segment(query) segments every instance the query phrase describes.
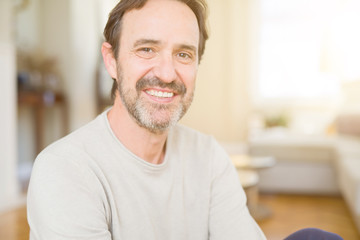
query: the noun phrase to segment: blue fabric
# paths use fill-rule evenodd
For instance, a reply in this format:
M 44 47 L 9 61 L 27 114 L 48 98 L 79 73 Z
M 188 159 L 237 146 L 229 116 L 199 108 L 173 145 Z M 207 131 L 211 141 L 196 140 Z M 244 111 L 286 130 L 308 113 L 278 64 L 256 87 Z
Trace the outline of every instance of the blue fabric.
M 298 231 L 292 234 L 283 240 L 343 240 L 343 238 L 338 235 L 337 234 L 318 229 L 314 228 L 307 228 Z

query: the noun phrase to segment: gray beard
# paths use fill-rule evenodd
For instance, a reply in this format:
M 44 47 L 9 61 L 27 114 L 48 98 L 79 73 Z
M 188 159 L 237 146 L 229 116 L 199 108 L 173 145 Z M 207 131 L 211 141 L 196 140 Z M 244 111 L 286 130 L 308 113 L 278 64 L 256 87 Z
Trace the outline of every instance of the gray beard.
M 155 134 L 162 134 L 177 123 L 185 114 L 190 106 L 193 99 L 193 92 L 188 97 L 184 97 L 186 93 L 186 89 L 183 83 L 177 83 L 173 82 L 169 83 L 165 83 L 156 78 L 146 79 L 148 78 L 143 78 L 138 81 L 136 85 L 136 90 L 125 89 L 123 85 L 123 80 L 120 76 L 119 80 L 118 89 L 122 103 L 126 108 L 129 113 L 139 126 Z M 156 86 L 163 88 L 167 88 L 172 90 L 183 97 L 178 105 L 170 104 L 168 105 L 164 104 L 150 103 L 140 98 L 141 91 L 147 87 L 154 87 Z M 156 118 L 157 115 L 160 115 L 160 118 Z

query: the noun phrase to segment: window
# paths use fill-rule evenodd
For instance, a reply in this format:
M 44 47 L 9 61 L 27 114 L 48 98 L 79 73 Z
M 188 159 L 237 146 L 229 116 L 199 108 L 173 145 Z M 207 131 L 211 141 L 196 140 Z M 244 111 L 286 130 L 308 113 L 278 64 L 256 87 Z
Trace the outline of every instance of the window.
M 257 95 L 261 100 L 300 100 L 326 100 L 340 97 L 341 81 L 360 77 L 360 49 L 359 45 L 360 39 L 359 29 L 360 23 L 360 5 L 358 0 L 351 0 L 345 1 L 337 0 L 260 0 L 261 20 L 259 42 L 258 71 L 258 81 L 256 89 Z

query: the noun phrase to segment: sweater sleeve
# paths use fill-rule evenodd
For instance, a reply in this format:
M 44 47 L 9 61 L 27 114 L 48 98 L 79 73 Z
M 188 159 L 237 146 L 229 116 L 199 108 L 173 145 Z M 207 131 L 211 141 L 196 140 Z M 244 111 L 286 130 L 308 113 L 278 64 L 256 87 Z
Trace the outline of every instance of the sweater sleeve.
M 213 161 L 212 174 L 211 195 L 209 224 L 209 239 L 214 240 L 257 240 L 266 239 L 260 228 L 251 216 L 246 205 L 246 196 L 241 184 L 237 173 L 229 157 L 223 149 L 217 145 L 213 148 Z
M 48 153 L 43 153 L 38 156 L 35 162 L 29 187 L 28 196 L 28 220 L 30 228 L 30 240 L 64 239 L 89 240 L 110 240 L 111 236 L 109 230 L 109 220 L 106 216 L 105 203 L 105 195 L 95 175 L 90 171 L 89 167 L 73 159 Z

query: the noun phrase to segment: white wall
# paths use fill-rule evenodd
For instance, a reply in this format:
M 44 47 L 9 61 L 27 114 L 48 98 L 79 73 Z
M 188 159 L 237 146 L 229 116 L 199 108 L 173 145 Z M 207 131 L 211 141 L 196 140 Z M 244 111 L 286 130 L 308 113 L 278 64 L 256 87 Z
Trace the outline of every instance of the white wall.
M 98 20 L 97 7 L 96 1 L 82 0 L 70 0 L 70 7 L 70 59 L 68 59 L 70 65 L 69 72 L 70 73 L 67 80 L 67 91 L 69 95 L 70 109 L 70 115 L 71 129 L 77 128 L 83 125 L 87 122 L 93 119 L 96 114 L 95 101 L 95 79 L 97 59 L 100 53 L 100 44 L 99 44 L 101 36 L 97 31 Z
M 9 207 L 16 203 L 19 195 L 19 188 L 16 176 L 16 165 L 17 161 L 16 152 L 16 99 L 15 54 L 15 49 L 13 39 L 12 2 L 11 0 L 1 0 L 0 3 L 0 80 L 0 97 L 1 95 L 0 107 L 1 114 L 0 121 L 0 152 L 0 212 L 4 209 Z
M 95 114 L 95 89 L 94 89 L 97 58 L 100 53 L 99 48 L 99 43 L 101 35 L 98 32 L 98 21 L 97 6 L 98 2 L 94 0 L 66 0 L 62 1 L 56 0 L 42 0 L 42 19 L 41 23 L 42 27 L 42 37 L 41 46 L 46 55 L 57 56 L 62 79 L 64 84 L 64 92 L 66 93 L 68 100 L 70 123 L 70 130 L 74 130 L 94 118 Z
M 245 141 L 247 136 L 247 122 L 250 104 L 249 97 L 249 82 L 252 77 L 251 60 L 251 55 L 253 48 L 251 38 L 252 12 L 257 0 L 208 0 L 209 10 L 210 39 L 208 40 L 203 60 L 200 65 L 194 102 L 189 111 L 182 121 L 183 124 L 190 126 L 206 133 L 214 135 L 218 140 L 227 141 Z
M 350 114 L 348 113 L 356 114 L 360 114 L 360 94 L 359 88 L 360 90 L 360 79 L 356 80 L 358 81 L 351 81 L 343 83 L 342 88 L 342 90 L 344 94 L 344 100 L 340 113 L 344 113 Z
M 39 23 L 41 19 L 40 20 L 41 15 L 40 14 L 41 8 L 40 0 L 31 0 L 27 6 L 27 7 L 20 10 L 14 15 L 15 29 L 14 28 L 15 36 L 16 46 L 22 50 L 39 49 L 39 43 L 41 39 L 41 27 Z M 20 2 L 19 0 L 15 2 Z

